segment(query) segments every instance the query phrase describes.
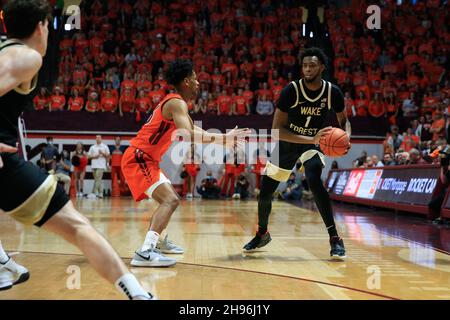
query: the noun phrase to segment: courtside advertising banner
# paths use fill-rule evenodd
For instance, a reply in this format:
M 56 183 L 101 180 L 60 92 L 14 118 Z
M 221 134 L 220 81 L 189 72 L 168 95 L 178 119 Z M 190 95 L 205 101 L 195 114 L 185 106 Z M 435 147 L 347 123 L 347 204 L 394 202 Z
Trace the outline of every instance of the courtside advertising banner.
M 388 202 L 399 203 L 405 203 L 413 205 L 428 205 L 438 180 L 440 170 L 438 167 L 404 168 L 386 169 L 359 169 L 340 171 L 335 177 L 332 173 L 328 182 L 331 192 L 337 195 Z M 450 209 L 450 197 L 445 205 Z M 335 179 L 332 183 L 331 178 Z

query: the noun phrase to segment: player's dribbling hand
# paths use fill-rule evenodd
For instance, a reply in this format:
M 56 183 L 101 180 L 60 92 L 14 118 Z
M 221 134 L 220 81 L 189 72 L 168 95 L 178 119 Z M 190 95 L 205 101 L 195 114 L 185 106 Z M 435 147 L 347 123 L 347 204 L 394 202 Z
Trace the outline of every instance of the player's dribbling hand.
M 323 136 L 329 133 L 330 133 L 333 128 L 330 126 L 323 128 L 322 129 L 318 131 L 318 133 L 314 136 L 313 141 L 314 144 L 319 144 L 322 137 Z
M 348 147 L 345 153 L 343 154 L 345 155 L 349 154 L 348 153 L 351 148 L 351 144 L 349 141 Z
M 251 130 L 247 128 L 240 128 L 240 129 L 236 126 L 235 128 L 228 132 L 225 136 L 225 143 L 227 147 L 233 147 L 235 146 L 239 148 L 243 146 L 245 142 L 245 137 L 246 137 L 251 134 Z
M 17 148 L 6 145 L 7 144 L 0 143 L 0 153 L 2 152 L 9 153 L 13 153 L 17 152 Z M 0 168 L 4 167 L 3 166 L 2 158 L 0 156 Z

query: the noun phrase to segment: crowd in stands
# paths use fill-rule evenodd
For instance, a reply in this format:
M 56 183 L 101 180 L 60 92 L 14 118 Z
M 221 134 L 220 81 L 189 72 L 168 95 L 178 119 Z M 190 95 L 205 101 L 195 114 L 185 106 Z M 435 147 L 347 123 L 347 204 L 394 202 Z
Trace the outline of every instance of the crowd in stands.
M 164 80 L 164 65 L 177 57 L 193 59 L 200 88 L 198 99 L 189 103 L 190 112 L 220 115 L 247 115 L 251 113 L 269 115 L 274 112 L 274 103 L 278 98 L 284 85 L 299 75 L 298 54 L 307 43 L 307 39 L 301 36 L 302 10 L 294 1 L 273 2 L 269 1 L 202 1 L 180 0 L 169 3 L 162 1 L 95 1 L 84 1 L 82 20 L 83 30 L 65 34 L 60 43 L 60 53 L 59 76 L 53 88 L 43 88 L 34 101 L 36 110 L 47 109 L 51 111 L 63 110 L 97 112 L 137 112 L 144 113 L 151 112 L 166 93 L 173 89 Z
M 351 5 L 343 8 L 330 8 L 326 13 L 335 56 L 333 63 L 338 84 L 344 93 L 347 113 L 349 117 L 360 117 L 387 118 L 391 125 L 399 125 L 405 132 L 411 120 L 421 117 L 431 117 L 434 121 L 436 113 L 449 114 L 449 97 L 450 89 L 448 75 L 449 64 L 450 34 L 448 30 L 448 7 L 440 8 L 441 0 L 432 1 L 419 1 L 414 5 L 409 1 L 403 1 L 401 5 L 397 5 L 396 1 L 371 1 L 381 6 L 381 30 L 371 32 L 366 26 L 366 9 L 370 1 L 352 1 Z
M 283 87 L 290 81 L 300 76 L 299 53 L 308 43 L 308 38 L 302 35 L 302 26 L 306 16 L 300 1 L 208 1 L 205 7 L 201 1 L 176 0 L 168 5 L 162 1 L 95 1 L 84 1 L 82 20 L 83 30 L 65 34 L 60 43 L 61 58 L 58 79 L 52 88 L 43 88 L 34 101 L 36 110 L 63 110 L 97 112 L 135 113 L 138 117 L 153 110 L 166 93 L 173 91 L 163 78 L 163 66 L 177 57 L 191 58 L 194 62 L 200 87 L 198 98 L 188 104 L 191 113 L 222 115 L 245 115 L 252 114 L 271 115 Z M 343 8 L 329 7 L 324 11 L 334 51 L 334 77 L 345 95 L 345 102 L 348 116 L 352 118 L 364 117 L 383 118 L 406 131 L 405 123 L 422 116 L 434 118 L 436 112 L 449 113 L 448 55 L 450 40 L 447 23 L 449 10 L 437 10 L 440 1 L 420 1 L 413 5 L 406 1 L 400 6 L 393 1 L 383 2 L 381 13 L 383 23 L 381 31 L 375 34 L 365 27 L 365 9 L 370 1 L 350 1 L 351 5 Z

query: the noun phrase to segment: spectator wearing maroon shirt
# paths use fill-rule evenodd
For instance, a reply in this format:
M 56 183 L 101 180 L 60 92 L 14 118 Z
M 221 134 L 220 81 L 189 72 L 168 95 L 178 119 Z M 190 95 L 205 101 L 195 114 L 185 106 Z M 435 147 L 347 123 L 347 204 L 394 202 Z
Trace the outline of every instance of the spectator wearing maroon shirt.
M 72 95 L 69 99 L 68 104 L 68 110 L 71 111 L 80 111 L 83 109 L 84 105 L 84 101 L 83 97 L 79 95 L 79 91 L 75 88 L 76 89 L 72 89 Z
M 61 94 L 61 90 L 60 87 L 55 87 L 54 93 L 50 98 L 50 106 L 49 111 L 60 110 L 64 110 L 64 109 L 66 102 L 65 96 Z
M 33 99 L 35 110 L 43 110 L 47 108 L 49 108 L 49 95 L 47 90 L 45 87 L 41 87 L 40 89 L 40 93 Z

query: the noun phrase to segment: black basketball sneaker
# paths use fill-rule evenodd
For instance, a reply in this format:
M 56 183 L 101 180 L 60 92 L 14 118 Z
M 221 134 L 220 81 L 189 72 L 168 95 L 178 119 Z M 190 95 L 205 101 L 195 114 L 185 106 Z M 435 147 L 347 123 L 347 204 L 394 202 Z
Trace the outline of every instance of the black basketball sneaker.
M 330 244 L 331 248 L 330 252 L 330 256 L 335 259 L 342 259 L 346 258 L 346 253 L 343 241 L 339 236 L 334 236 L 330 238 Z
M 248 243 L 243 247 L 244 250 L 249 251 L 259 248 L 263 247 L 269 243 L 272 240 L 269 232 L 267 231 L 266 233 L 262 234 L 262 235 L 257 232 L 254 238 Z

